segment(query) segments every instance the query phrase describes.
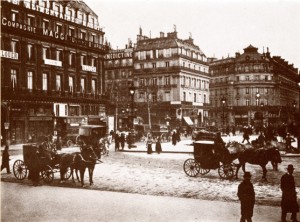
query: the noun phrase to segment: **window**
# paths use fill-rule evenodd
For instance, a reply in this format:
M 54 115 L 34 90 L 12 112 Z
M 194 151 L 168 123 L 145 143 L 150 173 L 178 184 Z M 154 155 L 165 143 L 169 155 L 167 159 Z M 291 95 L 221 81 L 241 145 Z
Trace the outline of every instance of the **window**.
M 91 59 L 91 66 L 93 66 L 94 68 L 95 64 L 95 58 L 93 56 Z
M 249 94 L 249 87 L 246 87 L 246 94 Z
M 250 78 L 247 74 L 247 76 L 245 76 L 245 80 L 248 81 L 250 80 Z
M 81 55 L 81 65 L 85 65 L 86 63 L 86 55 Z
M 183 92 L 183 101 L 186 101 L 186 92 Z
M 62 24 L 58 23 L 56 25 L 56 30 L 54 30 L 58 33 L 62 33 Z
M 207 103 L 207 100 L 206 102 L 207 98 L 205 93 L 203 96 L 203 103 Z
M 12 10 L 11 13 L 11 20 L 15 22 L 18 22 L 19 20 L 19 12 L 15 10 Z
M 194 95 L 194 102 L 197 102 L 197 97 L 195 92 Z
M 75 37 L 74 34 L 75 32 L 73 27 L 69 27 L 68 34 L 70 37 Z
M 156 63 L 152 63 L 152 68 L 156 68 Z
M 43 60 L 48 59 L 46 58 L 50 58 L 50 49 L 48 48 L 43 48 Z
M 81 86 L 80 84 L 81 89 L 81 93 L 85 93 L 85 79 L 83 78 L 81 78 Z
M 169 62 L 167 62 L 165 63 L 166 67 L 169 67 Z
M 16 89 L 17 85 L 17 71 L 15 69 L 11 69 L 11 86 L 13 90 Z
M 82 40 L 86 40 L 86 32 L 82 31 L 80 33 L 80 37 Z
M 95 94 L 96 90 L 96 80 L 93 79 L 91 83 L 91 93 L 94 94 Z
M 152 78 L 151 81 L 152 81 L 152 85 L 155 86 L 157 85 L 157 78 Z
M 11 41 L 11 51 L 15 53 L 17 52 L 17 41 Z
M 33 88 L 33 72 L 32 71 L 28 71 L 27 74 L 27 89 L 32 90 Z
M 35 17 L 32 15 L 28 15 L 27 18 L 27 25 L 31 26 L 35 26 Z
M 69 59 L 69 64 L 70 66 L 74 66 L 75 64 L 75 53 L 71 52 L 69 53 L 69 57 L 68 61 Z
M 47 73 L 43 73 L 42 87 L 43 91 L 47 91 L 48 89 L 48 74 Z
M 140 86 L 145 86 L 145 79 L 140 79 Z
M 250 106 L 250 102 L 249 99 L 246 99 L 246 106 Z
M 168 90 L 166 93 L 165 91 L 166 101 L 170 101 L 171 100 L 170 96 L 170 92 Z
M 62 61 L 62 50 L 57 50 L 56 53 L 56 60 L 58 61 Z
M 144 69 L 144 64 L 140 64 L 140 69 Z
M 32 60 L 33 58 L 33 45 L 32 44 L 28 44 L 27 47 L 28 60 Z
M 44 30 L 49 28 L 49 20 L 43 20 L 43 28 Z
M 74 78 L 70 76 L 69 79 L 69 92 L 73 92 L 74 90 Z
M 165 85 L 170 85 L 170 76 L 166 76 L 165 79 Z
M 60 91 L 61 89 L 61 76 L 60 75 L 56 75 L 56 91 Z

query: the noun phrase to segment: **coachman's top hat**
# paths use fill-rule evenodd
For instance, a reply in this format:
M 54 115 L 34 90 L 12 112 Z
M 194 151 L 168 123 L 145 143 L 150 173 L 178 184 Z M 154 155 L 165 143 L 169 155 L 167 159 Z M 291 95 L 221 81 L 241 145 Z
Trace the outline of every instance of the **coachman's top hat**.
M 245 180 L 246 179 L 250 179 L 251 177 L 251 173 L 249 172 L 245 172 L 244 175 Z
M 287 170 L 294 170 L 294 168 L 292 164 L 289 164 L 287 168 Z

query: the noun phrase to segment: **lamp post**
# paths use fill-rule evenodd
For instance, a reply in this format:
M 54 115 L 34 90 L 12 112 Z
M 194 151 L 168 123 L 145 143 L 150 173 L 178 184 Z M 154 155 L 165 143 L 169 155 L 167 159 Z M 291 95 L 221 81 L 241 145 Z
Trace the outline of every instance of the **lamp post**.
M 131 96 L 132 103 L 131 104 L 131 124 L 130 122 L 131 126 L 131 131 L 129 133 L 128 143 L 128 147 L 131 148 L 135 147 L 137 146 L 133 143 L 135 143 L 135 139 L 134 122 L 134 96 L 136 88 L 135 88 L 133 84 L 129 87 L 129 92 Z
M 226 100 L 223 96 L 221 100 L 222 106 L 222 130 L 224 134 L 225 127 L 224 129 L 225 123 L 225 114 L 224 116 L 225 112 L 224 114 L 225 110 L 225 106 Z

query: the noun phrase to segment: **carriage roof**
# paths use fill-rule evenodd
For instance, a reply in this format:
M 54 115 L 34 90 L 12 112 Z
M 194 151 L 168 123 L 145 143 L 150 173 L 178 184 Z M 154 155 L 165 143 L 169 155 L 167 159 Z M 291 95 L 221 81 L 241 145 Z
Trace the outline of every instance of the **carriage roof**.
M 214 132 L 212 132 L 205 130 L 200 130 L 196 135 L 195 139 L 196 141 L 201 140 L 214 140 L 217 136 L 218 135 Z

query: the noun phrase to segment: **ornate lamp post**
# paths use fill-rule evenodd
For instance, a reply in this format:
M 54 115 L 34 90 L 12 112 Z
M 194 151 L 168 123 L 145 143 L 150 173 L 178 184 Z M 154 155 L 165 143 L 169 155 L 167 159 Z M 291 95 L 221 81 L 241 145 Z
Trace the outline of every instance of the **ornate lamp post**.
M 129 87 L 129 92 L 131 96 L 132 103 L 131 104 L 131 127 L 130 125 L 131 131 L 129 133 L 128 143 L 128 147 L 131 148 L 133 148 L 137 146 L 133 143 L 135 143 L 135 139 L 134 122 L 134 96 L 136 88 L 135 88 L 133 84 Z
M 225 108 L 226 100 L 223 96 L 221 100 L 222 106 L 222 128 L 223 134 L 225 129 L 224 127 L 225 125 L 225 115 L 224 111 L 225 113 Z

